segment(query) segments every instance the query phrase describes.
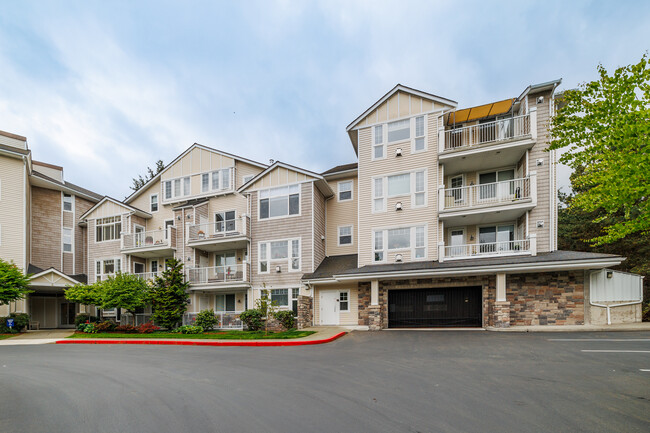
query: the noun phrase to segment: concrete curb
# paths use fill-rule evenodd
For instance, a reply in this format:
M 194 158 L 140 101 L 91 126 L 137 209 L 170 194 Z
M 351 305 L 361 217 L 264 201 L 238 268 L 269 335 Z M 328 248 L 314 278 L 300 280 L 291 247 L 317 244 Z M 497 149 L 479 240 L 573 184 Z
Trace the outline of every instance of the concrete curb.
M 650 322 L 648 325 L 632 326 L 619 326 L 615 325 L 591 326 L 587 325 L 571 326 L 566 326 L 562 325 L 556 326 L 517 326 L 506 328 L 484 328 L 488 331 L 493 332 L 516 333 L 551 333 L 574 332 L 650 332 Z
M 316 345 L 329 343 L 345 335 L 348 332 L 341 332 L 333 336 L 325 339 L 315 340 L 289 341 L 265 341 L 261 340 L 251 341 L 203 341 L 181 340 L 164 340 L 110 339 L 68 339 L 56 341 L 56 344 L 133 344 L 156 345 L 204 346 L 227 346 L 250 347 L 270 347 L 295 346 Z

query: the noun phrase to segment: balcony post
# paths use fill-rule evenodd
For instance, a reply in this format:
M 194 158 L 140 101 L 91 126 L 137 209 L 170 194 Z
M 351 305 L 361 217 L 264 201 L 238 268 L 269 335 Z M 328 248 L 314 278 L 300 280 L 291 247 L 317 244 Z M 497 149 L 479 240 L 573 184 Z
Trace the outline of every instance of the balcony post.
M 120 235 L 120 249 L 123 250 L 124 248 L 124 232 L 121 232 Z
M 537 184 L 536 171 L 532 170 L 534 171 L 531 171 L 529 176 L 530 188 L 530 194 L 532 203 L 535 205 L 537 204 Z
M 444 127 L 438 129 L 438 137 L 439 153 L 442 153 L 445 149 L 445 131 Z
M 445 189 L 444 185 L 439 185 L 438 188 L 438 210 L 439 212 L 444 210 L 445 208 Z
M 247 227 L 246 214 L 242 214 L 241 216 L 242 232 L 246 237 L 247 235 Z
M 438 242 L 438 260 L 441 264 L 444 260 L 445 245 L 444 242 Z
M 532 107 L 528 110 L 530 111 L 529 121 L 529 125 L 531 137 L 535 140 L 537 139 L 537 107 Z
M 529 246 L 531 253 L 532 257 L 537 255 L 537 245 L 536 234 L 532 232 L 529 236 Z
M 244 261 L 242 264 L 243 268 L 242 277 L 243 275 L 243 281 L 246 282 L 247 280 L 247 262 Z

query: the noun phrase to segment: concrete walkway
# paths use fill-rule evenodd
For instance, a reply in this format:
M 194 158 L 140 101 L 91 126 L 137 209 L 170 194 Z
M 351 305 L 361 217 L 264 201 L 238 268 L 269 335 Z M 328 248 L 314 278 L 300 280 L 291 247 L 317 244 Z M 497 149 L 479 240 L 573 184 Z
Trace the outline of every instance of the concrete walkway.
M 49 330 L 44 330 L 28 331 L 7 339 L 0 340 L 0 346 L 9 345 L 28 345 L 49 344 L 66 338 L 74 333 L 74 329 L 53 329 Z
M 650 322 L 640 322 L 636 323 L 632 323 L 605 325 L 552 325 L 530 326 L 515 326 L 507 328 L 485 328 L 489 331 L 502 332 L 589 332 L 606 331 L 610 332 L 623 331 L 650 331 Z

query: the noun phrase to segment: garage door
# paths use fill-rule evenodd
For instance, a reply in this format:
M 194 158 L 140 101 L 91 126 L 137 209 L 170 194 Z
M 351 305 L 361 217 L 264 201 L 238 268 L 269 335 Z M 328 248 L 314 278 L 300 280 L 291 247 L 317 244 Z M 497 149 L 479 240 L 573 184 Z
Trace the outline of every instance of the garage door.
M 388 291 L 388 328 L 396 328 L 441 327 L 481 327 L 481 287 L 456 287 L 454 288 L 436 288 L 424 289 L 392 290 Z

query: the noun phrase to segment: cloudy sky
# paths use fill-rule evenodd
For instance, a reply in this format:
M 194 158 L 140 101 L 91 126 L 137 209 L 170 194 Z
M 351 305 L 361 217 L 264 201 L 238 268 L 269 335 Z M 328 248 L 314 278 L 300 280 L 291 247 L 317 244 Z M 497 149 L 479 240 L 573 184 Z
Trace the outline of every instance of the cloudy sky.
M 598 62 L 610 69 L 637 61 L 650 46 L 650 1 L 551 1 L 533 2 L 393 1 L 248 1 L 228 2 L 206 1 L 0 1 L 0 129 L 27 136 L 35 159 L 64 166 L 67 180 L 118 198 L 128 195 L 131 179 L 160 158 L 166 163 L 195 142 L 265 162 L 271 157 L 317 171 L 356 160 L 344 127 L 397 82 L 458 101 L 461 108 L 519 95 L 527 85 L 562 77 L 564 89 L 595 78 Z M 568 184 L 568 170 L 561 170 L 561 184 Z

